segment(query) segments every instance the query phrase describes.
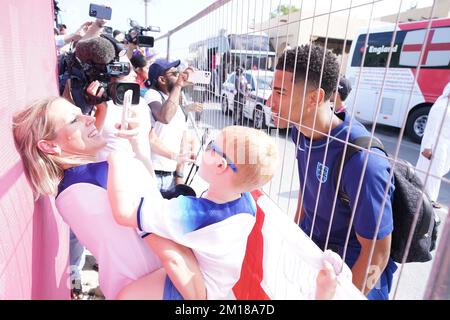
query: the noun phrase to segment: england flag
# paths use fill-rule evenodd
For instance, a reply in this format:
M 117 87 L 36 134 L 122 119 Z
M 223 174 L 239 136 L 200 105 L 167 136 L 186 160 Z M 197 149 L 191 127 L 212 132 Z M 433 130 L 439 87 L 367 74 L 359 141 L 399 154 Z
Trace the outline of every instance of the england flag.
M 438 66 L 446 67 L 450 65 L 450 28 L 440 28 L 430 29 L 428 36 L 426 38 L 427 31 L 426 29 L 416 30 L 407 32 L 403 44 L 400 56 L 399 65 L 404 66 L 416 67 L 419 66 L 419 60 L 422 50 L 424 51 L 420 65 L 427 67 L 440 67 Z
M 315 295 L 317 274 L 322 267 L 323 253 L 294 222 L 290 220 L 268 196 L 258 190 L 251 193 L 257 205 L 256 222 L 247 241 L 247 247 L 239 281 L 235 285 L 233 289 L 234 298 L 241 300 L 296 299 L 314 299 Z M 361 292 L 353 285 L 350 277 L 338 277 L 338 285 L 334 299 L 365 299 Z M 345 264 L 344 269 L 351 272 Z

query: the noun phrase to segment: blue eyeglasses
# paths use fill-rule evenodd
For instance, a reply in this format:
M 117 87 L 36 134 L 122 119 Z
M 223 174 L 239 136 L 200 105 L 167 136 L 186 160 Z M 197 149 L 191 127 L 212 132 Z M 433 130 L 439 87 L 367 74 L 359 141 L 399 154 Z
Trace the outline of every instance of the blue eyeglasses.
M 236 166 L 233 161 L 231 161 L 221 149 L 215 144 L 213 140 L 209 142 L 205 149 L 205 151 L 207 151 L 212 150 L 218 154 L 227 161 L 228 164 L 232 171 L 236 173 L 238 170 Z

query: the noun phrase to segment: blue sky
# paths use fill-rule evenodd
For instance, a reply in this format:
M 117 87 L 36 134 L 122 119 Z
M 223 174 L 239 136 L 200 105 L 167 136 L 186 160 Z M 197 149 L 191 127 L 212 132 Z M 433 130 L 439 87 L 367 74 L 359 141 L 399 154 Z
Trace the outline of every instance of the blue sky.
M 145 20 L 144 0 L 58 0 L 59 6 L 62 10 L 61 14 L 62 22 L 68 26 L 69 31 L 73 31 L 84 22 L 91 19 L 88 14 L 89 6 L 91 2 L 98 4 L 103 4 L 112 7 L 112 20 L 107 24 L 115 29 L 129 30 L 129 25 L 127 19 L 131 18 L 138 21 L 143 25 Z M 148 17 L 149 25 L 155 25 L 160 26 L 162 34 L 182 23 L 214 2 L 216 0 L 150 0 L 148 7 Z M 292 4 L 298 8 L 301 7 L 301 0 L 233 0 L 228 4 L 236 9 L 239 7 L 237 14 L 243 14 L 243 20 L 255 18 L 260 19 L 259 14 L 261 5 L 264 7 L 264 17 L 268 17 L 270 11 L 280 4 Z M 381 15 L 395 13 L 398 9 L 398 0 L 383 2 L 374 12 L 375 17 Z M 415 3 L 420 7 L 432 4 L 432 0 L 404 0 L 402 7 L 403 10 Z M 323 11 L 328 11 L 330 0 L 317 0 L 317 6 L 318 12 Z M 341 5 L 348 5 L 349 0 L 333 0 L 333 7 Z M 313 6 L 314 1 L 310 0 L 303 0 L 304 6 Z M 369 0 L 353 0 L 353 5 L 370 2 Z M 239 3 L 245 3 L 241 8 Z M 248 9 L 252 7 L 249 14 Z M 389 2 L 390 6 L 385 6 Z
M 131 18 L 138 21 L 143 26 L 145 20 L 144 7 L 144 0 L 59 0 L 59 7 L 63 10 L 61 13 L 62 22 L 68 26 L 69 31 L 73 31 L 84 22 L 91 19 L 88 14 L 90 3 L 109 5 L 112 9 L 112 20 L 107 24 L 115 29 L 127 30 L 130 28 L 127 19 Z M 148 6 L 148 17 L 149 25 L 153 25 L 160 26 L 162 34 L 175 27 L 206 7 L 215 0 L 151 0 Z
M 187 49 L 191 43 L 217 35 L 221 27 L 232 33 L 245 33 L 251 31 L 247 28 L 253 21 L 257 23 L 267 20 L 274 9 L 281 4 L 290 4 L 300 8 L 308 9 L 313 13 L 314 3 L 318 4 L 316 14 L 325 14 L 329 11 L 330 5 L 335 9 L 348 7 L 351 2 L 355 6 L 364 3 L 371 3 L 371 0 L 307 0 L 233 0 L 201 21 L 179 32 L 172 38 L 171 47 L 175 54 L 181 58 L 187 54 Z M 106 24 L 114 29 L 126 31 L 130 29 L 128 18 L 136 20 L 144 27 L 145 21 L 145 8 L 143 0 L 58 0 L 61 10 L 61 22 L 66 24 L 70 32 L 75 30 L 84 22 L 93 19 L 88 15 L 90 3 L 103 4 L 112 7 L 112 20 Z M 161 33 L 149 33 L 156 38 L 184 22 L 217 0 L 150 0 L 148 7 L 148 24 L 161 27 Z M 397 12 L 401 0 L 390 0 L 377 3 L 374 9 L 373 17 L 391 14 Z M 418 7 L 432 5 L 432 0 L 402 0 L 402 11 L 417 3 Z M 156 51 L 161 53 L 165 52 L 165 41 L 157 41 L 155 47 Z M 371 6 L 367 5 L 362 8 L 361 15 L 357 18 L 368 18 Z

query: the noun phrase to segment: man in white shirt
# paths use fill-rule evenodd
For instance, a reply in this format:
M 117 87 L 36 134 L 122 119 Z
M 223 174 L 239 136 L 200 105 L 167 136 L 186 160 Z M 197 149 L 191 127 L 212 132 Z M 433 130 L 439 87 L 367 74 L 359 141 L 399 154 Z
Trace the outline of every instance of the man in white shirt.
M 450 171 L 450 83 L 448 83 L 444 89 L 442 94 L 436 101 L 432 107 L 428 116 L 427 122 L 422 141 L 420 150 L 421 150 L 416 167 L 418 176 L 421 178 L 422 182 L 426 181 L 425 190 L 429 196 L 435 208 L 441 208 L 441 205 L 437 202 L 441 183 L 441 178 Z M 426 179 L 426 173 L 430 170 L 429 174 L 434 176 L 430 176 Z
M 183 182 L 183 175 L 184 163 L 191 155 L 186 155 L 182 147 L 187 128 L 187 114 L 180 104 L 182 92 L 182 88 L 192 84 L 187 81 L 191 69 L 189 68 L 182 72 L 177 70 L 181 60 L 170 62 L 164 59 L 158 59 L 149 67 L 149 80 L 152 86 L 145 95 L 145 100 L 151 111 L 152 128 L 150 136 L 150 142 L 152 150 L 152 160 L 160 191 L 167 191 L 179 183 Z

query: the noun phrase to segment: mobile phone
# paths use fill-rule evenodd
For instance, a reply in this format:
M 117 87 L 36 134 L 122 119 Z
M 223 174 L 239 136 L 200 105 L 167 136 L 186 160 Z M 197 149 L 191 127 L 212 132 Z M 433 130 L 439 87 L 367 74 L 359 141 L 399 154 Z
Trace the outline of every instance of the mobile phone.
M 112 10 L 112 8 L 104 5 L 100 5 L 94 4 L 91 3 L 89 9 L 89 16 L 94 17 L 99 19 L 110 20 L 111 20 Z
M 133 91 L 131 90 L 127 90 L 124 95 L 124 99 L 123 106 L 121 124 L 121 130 L 127 130 L 128 128 L 127 117 L 128 119 L 129 114 L 129 110 L 132 104 Z
M 196 70 L 189 75 L 188 81 L 197 84 L 209 84 L 211 79 L 211 72 L 208 71 Z

